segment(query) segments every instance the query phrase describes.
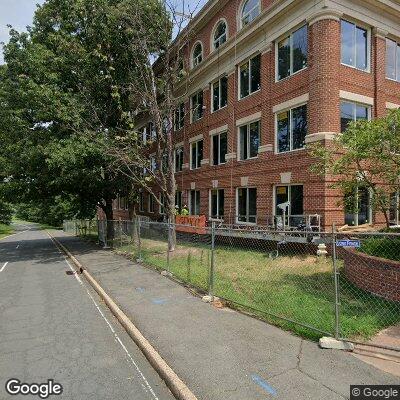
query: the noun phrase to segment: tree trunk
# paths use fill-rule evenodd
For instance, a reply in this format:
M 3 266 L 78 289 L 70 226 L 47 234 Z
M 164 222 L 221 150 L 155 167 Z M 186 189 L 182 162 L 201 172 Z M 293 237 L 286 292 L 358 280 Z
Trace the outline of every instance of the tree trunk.
M 167 211 L 168 223 L 169 233 L 168 231 L 169 237 L 168 245 L 169 247 L 169 251 L 174 251 L 176 247 L 176 237 L 175 216 L 175 209 L 174 202 L 170 202 Z

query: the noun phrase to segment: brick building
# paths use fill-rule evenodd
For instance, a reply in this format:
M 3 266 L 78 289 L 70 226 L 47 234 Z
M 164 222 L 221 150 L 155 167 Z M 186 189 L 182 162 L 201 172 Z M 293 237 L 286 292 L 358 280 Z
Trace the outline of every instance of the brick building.
M 311 159 L 306 148 L 307 144 L 317 142 L 326 144 L 342 131 L 352 119 L 384 117 L 388 109 L 400 108 L 400 1 L 393 0 L 210 0 L 189 25 L 191 41 L 185 52 L 187 73 L 175 91 L 184 100 L 177 109 L 175 119 L 175 165 L 179 208 L 186 202 L 191 214 L 222 217 L 226 223 L 269 225 L 283 213 L 278 204 L 290 202 L 285 211 L 290 217 L 288 221 L 292 226 L 306 220 L 309 215 L 320 215 L 322 228 L 329 228 L 333 222 L 338 225 L 380 221 L 370 208 L 370 195 L 362 190 L 352 195 L 359 203 L 358 212 L 347 211 L 339 204 L 343 194 L 330 188 L 329 177 L 322 178 L 310 172 Z M 162 210 L 147 193 L 142 193 L 138 213 L 158 219 Z M 146 122 L 142 128 L 148 132 L 152 128 Z M 393 216 L 398 218 L 398 206 L 393 209 Z

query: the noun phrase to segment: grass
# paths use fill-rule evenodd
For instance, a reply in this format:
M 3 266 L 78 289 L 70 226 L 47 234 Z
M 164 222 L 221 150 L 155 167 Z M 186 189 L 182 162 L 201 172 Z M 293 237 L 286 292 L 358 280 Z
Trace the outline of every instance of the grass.
M 335 325 L 335 296 L 332 261 L 328 260 L 318 260 L 315 256 L 286 254 L 272 260 L 267 252 L 218 245 L 215 251 L 215 263 L 214 294 L 230 301 L 272 323 L 306 338 L 317 339 L 322 335 L 315 331 L 277 317 L 282 317 L 333 334 Z M 340 304 L 341 333 L 343 337 L 362 339 L 370 338 L 384 328 L 400 322 L 400 304 L 386 301 L 359 289 L 346 280 L 343 273 L 340 278 Z M 185 243 L 180 241 L 175 250 L 170 256 L 170 271 L 179 279 L 207 291 L 211 259 L 210 246 L 202 243 Z M 149 237 L 141 240 L 141 256 L 144 263 L 159 270 L 167 269 L 167 241 Z M 140 257 L 137 248 L 131 244 L 122 246 L 119 250 L 129 253 L 135 257 Z
M 15 232 L 14 231 L 9 225 L 8 225 L 0 223 L 0 239 L 4 238 L 4 237 L 9 235 Z

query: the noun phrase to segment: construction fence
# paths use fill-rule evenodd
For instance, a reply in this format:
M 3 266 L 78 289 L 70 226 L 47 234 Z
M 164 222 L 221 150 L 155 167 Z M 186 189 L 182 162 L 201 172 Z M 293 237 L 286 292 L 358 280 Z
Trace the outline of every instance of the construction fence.
M 230 228 L 218 226 L 214 221 L 209 226 L 197 228 L 192 226 L 155 222 L 142 218 L 137 218 L 133 221 L 65 221 L 64 230 L 75 235 L 94 237 L 104 247 L 110 247 L 129 256 L 133 260 L 161 271 L 167 271 L 172 277 L 204 294 L 216 296 L 243 311 L 249 312 L 276 325 L 305 337 L 316 339 L 322 336 L 330 336 L 350 341 L 365 342 L 382 330 L 400 323 L 400 234 L 391 233 L 355 234 L 288 231 L 270 231 L 256 227 Z

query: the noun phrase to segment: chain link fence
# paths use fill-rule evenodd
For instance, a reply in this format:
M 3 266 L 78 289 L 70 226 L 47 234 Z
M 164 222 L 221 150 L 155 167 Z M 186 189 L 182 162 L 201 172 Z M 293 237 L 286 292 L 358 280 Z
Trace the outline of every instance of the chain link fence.
M 303 231 L 270 231 L 254 227 L 234 228 L 217 226 L 214 222 L 209 227 L 198 227 L 151 221 L 137 218 L 133 221 L 99 221 L 95 224 L 81 221 L 65 221 L 64 226 L 65 231 L 78 235 L 92 234 L 94 229 L 100 243 L 124 253 L 135 260 L 160 271 L 165 271 L 183 283 L 198 289 L 201 293 L 216 296 L 244 311 L 248 311 L 276 325 L 300 335 L 315 339 L 327 335 L 346 340 L 365 342 L 384 329 L 400 323 L 400 234 L 384 234 L 326 233 Z

